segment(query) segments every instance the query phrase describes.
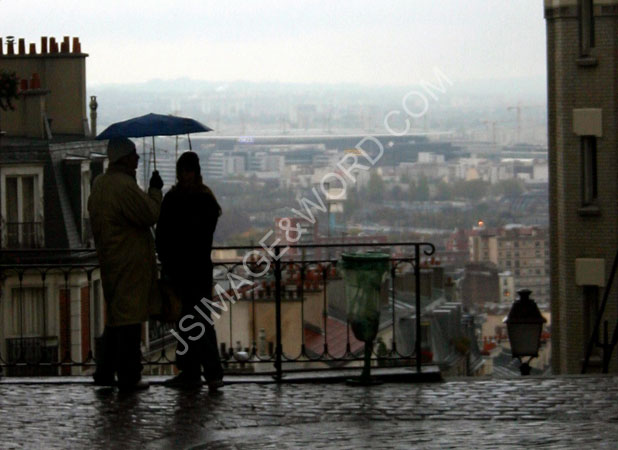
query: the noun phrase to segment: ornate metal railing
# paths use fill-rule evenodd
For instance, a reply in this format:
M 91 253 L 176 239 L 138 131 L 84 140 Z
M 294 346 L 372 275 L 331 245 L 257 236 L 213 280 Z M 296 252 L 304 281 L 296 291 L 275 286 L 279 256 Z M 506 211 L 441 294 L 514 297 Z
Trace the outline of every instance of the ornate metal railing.
M 4 246 L 8 249 L 37 249 L 43 247 L 43 224 L 40 222 L 6 222 L 4 225 L 5 229 Z
M 215 261 L 215 300 L 221 305 L 212 312 L 221 347 L 221 358 L 227 373 L 252 371 L 272 375 L 280 381 L 284 372 L 298 369 L 340 367 L 362 361 L 363 344 L 355 339 L 346 317 L 339 258 L 341 251 L 380 250 L 390 253 L 390 274 L 383 288 L 381 331 L 382 340 L 375 346 L 374 359 L 378 364 L 414 366 L 419 373 L 431 357 L 423 338 L 422 309 L 429 299 L 422 295 L 421 265 L 435 250 L 433 244 L 421 242 L 396 242 L 371 244 L 293 245 L 286 247 L 221 247 L 214 250 L 239 250 L 241 255 L 237 260 Z M 1 253 L 2 300 L 0 312 L 13 315 L 11 336 L 0 334 L 0 365 L 8 375 L 20 373 L 18 368 L 46 366 L 45 374 L 64 375 L 81 373 L 94 367 L 101 330 L 103 301 L 99 282 L 98 263 L 92 250 L 65 253 L 51 250 Z M 156 366 L 173 364 L 175 341 L 168 325 L 150 321 L 148 329 L 144 364 Z M 55 350 L 39 345 L 39 350 L 25 350 L 31 339 L 23 332 L 38 325 L 44 329 L 36 330 L 41 336 L 54 336 Z M 42 299 L 26 292 L 31 286 L 39 287 Z M 311 248 L 316 258 L 309 260 L 302 257 Z M 409 328 L 403 333 L 399 319 L 404 319 Z M 27 318 L 38 307 L 38 319 Z M 10 309 L 20 301 L 23 307 Z M 53 341 L 45 337 L 46 346 Z

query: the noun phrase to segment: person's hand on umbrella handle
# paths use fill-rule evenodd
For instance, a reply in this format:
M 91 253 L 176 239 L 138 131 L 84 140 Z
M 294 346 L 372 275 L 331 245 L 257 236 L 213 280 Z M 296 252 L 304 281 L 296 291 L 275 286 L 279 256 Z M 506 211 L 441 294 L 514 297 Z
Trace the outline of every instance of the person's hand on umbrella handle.
M 164 184 L 163 180 L 162 179 L 159 174 L 159 172 L 155 170 L 152 174 L 149 184 L 149 187 L 161 190 Z

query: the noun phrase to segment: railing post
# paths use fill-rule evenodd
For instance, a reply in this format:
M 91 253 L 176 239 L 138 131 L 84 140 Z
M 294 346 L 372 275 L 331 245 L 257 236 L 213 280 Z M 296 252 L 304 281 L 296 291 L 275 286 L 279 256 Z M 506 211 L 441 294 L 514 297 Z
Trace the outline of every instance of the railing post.
M 618 270 L 618 251 L 615 256 L 605 290 L 603 296 L 602 302 L 599 308 L 592 333 L 589 340 L 586 350 L 584 361 L 582 365 L 581 374 L 585 374 L 595 345 L 597 344 L 596 337 L 598 334 L 601 322 L 606 306 L 614 278 Z M 611 342 L 618 342 L 618 323 L 614 331 L 614 338 Z M 604 352 L 609 351 L 611 352 L 611 350 L 604 349 Z
M 415 262 L 414 266 L 415 278 L 415 293 L 416 297 L 415 301 L 416 317 L 416 335 L 415 342 L 416 364 L 416 370 L 419 375 L 421 372 L 421 301 L 420 276 L 421 272 L 420 267 L 420 244 L 414 244 L 415 254 Z
M 281 288 L 282 271 L 280 257 L 280 249 L 277 245 L 274 250 L 275 254 L 274 258 L 275 270 L 274 268 L 275 281 L 276 323 L 276 337 L 275 360 L 275 364 L 274 364 L 276 372 L 275 379 L 279 383 L 282 378 L 282 345 L 281 314 L 281 299 L 282 295 Z
M 391 355 L 393 358 L 397 354 L 396 339 L 396 314 L 395 309 L 396 311 L 395 302 L 395 279 L 397 267 L 396 263 L 391 263 L 391 290 L 392 312 L 392 342 Z

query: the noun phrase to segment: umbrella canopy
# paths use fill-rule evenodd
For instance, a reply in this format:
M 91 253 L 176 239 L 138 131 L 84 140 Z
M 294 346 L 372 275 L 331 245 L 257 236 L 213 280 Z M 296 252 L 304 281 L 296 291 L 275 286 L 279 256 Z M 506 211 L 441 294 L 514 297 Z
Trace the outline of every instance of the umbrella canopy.
M 165 135 L 180 135 L 199 132 L 207 132 L 213 130 L 194 119 L 151 113 L 146 115 L 120 122 L 112 124 L 95 138 L 101 140 L 122 137 L 126 138 Z

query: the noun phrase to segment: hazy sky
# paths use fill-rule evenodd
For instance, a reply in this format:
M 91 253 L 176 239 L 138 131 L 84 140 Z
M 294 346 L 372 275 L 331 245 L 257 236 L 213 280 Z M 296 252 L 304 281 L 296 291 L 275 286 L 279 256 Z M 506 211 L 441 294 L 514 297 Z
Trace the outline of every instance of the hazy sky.
M 543 76 L 545 72 L 545 29 L 542 0 L 327 0 L 232 0 L 224 1 L 192 0 L 56 0 L 45 2 L 38 0 L 0 0 L 0 36 L 13 35 L 40 44 L 40 36 L 80 36 L 83 50 L 88 54 L 88 84 L 138 82 L 155 78 L 172 79 L 184 77 L 216 81 L 257 81 L 353 83 L 388 85 L 409 85 L 431 76 L 434 67 L 438 67 L 453 80 Z

